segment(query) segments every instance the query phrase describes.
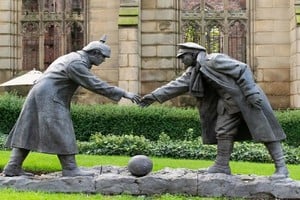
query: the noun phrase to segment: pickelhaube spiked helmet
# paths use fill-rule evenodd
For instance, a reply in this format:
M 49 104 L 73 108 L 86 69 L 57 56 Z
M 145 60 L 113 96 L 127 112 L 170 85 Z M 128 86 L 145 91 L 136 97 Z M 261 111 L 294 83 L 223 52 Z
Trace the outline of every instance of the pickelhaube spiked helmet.
M 105 35 L 99 40 L 101 41 L 93 41 L 88 44 L 84 47 L 83 48 L 82 50 L 87 51 L 95 50 L 99 50 L 105 57 L 110 57 L 111 51 L 110 47 L 109 46 L 105 44 L 107 36 Z
M 179 48 L 176 56 L 178 58 L 182 56 L 183 54 L 188 53 L 199 53 L 199 51 L 206 51 L 206 48 L 196 43 L 192 42 L 186 42 L 184 43 L 180 43 L 178 44 Z

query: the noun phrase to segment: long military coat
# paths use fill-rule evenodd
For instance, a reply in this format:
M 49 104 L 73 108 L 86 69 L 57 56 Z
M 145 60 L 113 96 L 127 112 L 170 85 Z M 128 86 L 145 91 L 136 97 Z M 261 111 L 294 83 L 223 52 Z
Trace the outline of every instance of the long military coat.
M 60 154 L 74 154 L 78 153 L 72 120 L 71 121 L 70 108 L 71 98 L 78 87 L 81 86 L 91 91 L 117 101 L 121 99 L 125 92 L 123 89 L 110 85 L 101 80 L 90 72 L 92 66 L 85 51 L 78 51 L 63 56 L 54 61 L 48 68 L 30 91 L 26 99 L 18 119 L 11 131 L 8 138 L 6 145 L 10 147 L 14 147 L 47 153 Z
M 226 93 L 230 94 L 230 97 L 221 97 L 225 102 L 227 98 L 232 98 L 239 108 L 242 114 L 243 118 L 242 122 L 235 140 L 243 140 L 252 139 L 255 141 L 264 142 L 279 141 L 285 139 L 286 136 L 275 116 L 268 100 L 266 96 L 259 86 L 254 82 L 251 71 L 246 64 L 233 59 L 223 54 L 209 54 L 201 64 L 200 72 L 207 77 L 217 85 L 223 89 Z M 208 144 L 214 144 L 217 142 L 215 128 L 217 116 L 217 110 L 218 98 L 221 98 L 216 94 L 215 90 L 205 83 L 203 83 L 204 95 L 202 98 L 197 98 L 199 103 L 198 107 L 201 121 L 202 135 L 203 143 Z M 160 103 L 190 91 L 191 85 L 191 75 L 194 67 L 189 67 L 183 75 L 163 86 L 151 92 Z M 259 94 L 263 100 L 261 109 L 254 108 L 246 101 L 246 97 L 252 94 Z

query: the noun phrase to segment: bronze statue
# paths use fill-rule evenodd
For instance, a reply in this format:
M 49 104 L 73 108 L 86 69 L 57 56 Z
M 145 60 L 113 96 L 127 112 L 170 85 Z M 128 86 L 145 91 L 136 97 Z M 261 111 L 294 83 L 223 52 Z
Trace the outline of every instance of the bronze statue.
M 76 163 L 75 156 L 78 152 L 73 125 L 70 114 L 70 107 L 71 99 L 77 88 L 81 86 L 93 92 L 109 98 L 115 101 L 119 101 L 123 97 L 129 99 L 135 103 L 139 103 L 140 99 L 138 95 L 128 92 L 116 86 L 112 86 L 95 76 L 90 70 L 93 65 L 99 66 L 105 59 L 110 57 L 111 51 L 110 47 L 105 44 L 106 36 L 99 41 L 92 41 L 81 50 L 64 55 L 56 59 L 43 74 L 30 91 L 26 99 L 18 119 L 11 131 L 8 138 L 6 145 L 13 148 L 10 159 L 3 171 L 4 176 L 8 176 L 31 175 L 23 171 L 22 164 L 26 157 L 30 151 L 36 151 L 44 153 L 57 154 L 61 164 L 63 176 L 88 176 L 93 174 L 78 168 Z
M 283 178 L 288 177 L 288 172 L 285 161 L 281 143 L 286 137 L 285 133 L 275 117 L 269 102 L 266 96 L 259 86 L 255 83 L 250 69 L 246 64 L 219 53 L 207 54 L 205 48 L 195 43 L 189 42 L 179 44 L 179 48 L 177 56 L 187 68 L 185 72 L 178 78 L 145 95 L 142 99 L 140 105 L 144 107 L 149 105 L 156 101 L 162 103 L 170 99 L 188 92 L 197 99 L 202 128 L 202 138 L 204 144 L 217 144 L 217 156 L 214 165 L 205 170 L 209 173 L 220 173 L 231 174 L 229 163 L 230 158 L 233 148 L 234 141 L 253 139 L 254 141 L 264 143 L 274 161 L 276 170 L 271 178 Z

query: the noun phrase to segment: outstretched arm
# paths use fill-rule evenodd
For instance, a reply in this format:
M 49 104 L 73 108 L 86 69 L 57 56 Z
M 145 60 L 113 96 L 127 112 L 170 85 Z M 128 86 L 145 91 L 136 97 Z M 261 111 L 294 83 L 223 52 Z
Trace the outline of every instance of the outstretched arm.
M 137 95 L 126 91 L 119 87 L 111 85 L 104 81 L 99 78 L 92 73 L 90 71 L 85 65 L 86 64 L 80 61 L 77 61 L 72 63 L 71 64 L 67 69 L 67 73 L 70 79 L 85 88 L 91 91 L 104 96 L 113 100 L 118 101 L 123 97 L 129 99 L 133 102 L 135 103 L 139 103 L 140 97 Z

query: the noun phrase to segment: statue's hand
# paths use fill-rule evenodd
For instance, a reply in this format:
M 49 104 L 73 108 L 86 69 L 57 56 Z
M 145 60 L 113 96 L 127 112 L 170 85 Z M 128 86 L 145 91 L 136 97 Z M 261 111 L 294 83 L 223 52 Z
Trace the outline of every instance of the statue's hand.
M 156 101 L 156 98 L 152 95 L 154 94 L 147 94 L 143 96 L 139 105 L 142 107 L 146 107 L 150 105 Z
M 262 97 L 261 99 L 260 94 L 253 94 L 247 97 L 247 102 L 255 108 L 260 109 L 261 109 L 262 103 Z
M 139 104 L 141 100 L 141 97 L 139 95 L 129 92 L 125 92 L 124 96 L 122 97 L 129 99 L 134 103 Z

